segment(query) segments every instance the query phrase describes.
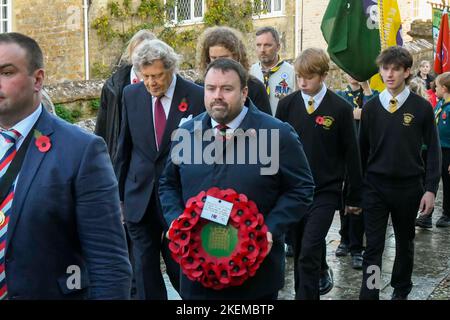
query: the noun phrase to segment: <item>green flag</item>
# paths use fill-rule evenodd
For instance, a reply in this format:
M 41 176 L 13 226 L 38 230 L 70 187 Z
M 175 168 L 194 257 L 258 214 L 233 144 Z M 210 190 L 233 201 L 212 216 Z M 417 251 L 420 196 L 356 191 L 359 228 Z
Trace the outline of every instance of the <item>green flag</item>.
M 380 37 L 379 33 L 377 1 L 371 0 L 330 0 L 321 24 L 321 29 L 328 46 L 327 50 L 331 58 L 338 66 L 355 79 L 359 81 L 364 81 L 369 79 L 379 71 L 375 62 L 376 58 L 380 52 Z

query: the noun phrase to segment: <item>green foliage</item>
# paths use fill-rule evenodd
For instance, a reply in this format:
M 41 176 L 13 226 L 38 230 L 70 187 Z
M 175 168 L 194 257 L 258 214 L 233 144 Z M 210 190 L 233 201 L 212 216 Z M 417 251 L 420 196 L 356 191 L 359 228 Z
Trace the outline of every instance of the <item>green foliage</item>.
M 63 119 L 70 123 L 74 123 L 78 121 L 81 117 L 83 113 L 79 110 L 71 110 L 68 108 L 63 104 L 55 104 L 55 111 L 58 116 Z
M 245 33 L 253 31 L 252 17 L 255 12 L 254 7 L 251 0 L 244 0 L 237 2 L 226 0 L 207 0 L 206 2 L 208 10 L 204 13 L 204 21 L 206 26 L 224 25 L 233 27 Z
M 94 19 L 91 25 L 93 29 L 95 29 L 100 38 L 107 42 L 109 42 L 114 38 L 117 36 L 114 30 L 111 25 L 110 18 L 105 14 Z
M 111 68 L 107 65 L 103 63 L 98 62 L 94 62 L 91 68 L 91 71 L 93 78 L 98 79 L 108 79 L 112 72 Z
M 100 99 L 93 99 L 95 100 L 91 100 L 89 104 L 91 109 L 93 112 L 97 112 L 100 106 Z
M 107 6 L 107 13 L 103 12 L 93 20 L 92 27 L 100 38 L 106 43 L 110 43 L 116 39 L 120 40 L 124 46 L 136 31 L 143 29 L 149 29 L 160 39 L 172 46 L 176 52 L 182 55 L 184 59 L 181 65 L 182 68 L 194 68 L 195 62 L 196 41 L 204 28 L 217 25 L 227 25 L 238 29 L 245 33 L 253 31 L 252 15 L 259 12 L 253 8 L 261 8 L 260 0 L 255 0 L 255 7 L 250 0 L 205 0 L 207 9 L 204 15 L 204 24 L 185 28 L 178 28 L 179 24 L 173 21 L 175 10 L 176 0 L 141 0 L 134 7 L 131 0 L 110 0 Z M 93 75 L 101 77 L 110 71 L 108 67 L 107 72 L 102 64 L 96 63 L 93 67 Z

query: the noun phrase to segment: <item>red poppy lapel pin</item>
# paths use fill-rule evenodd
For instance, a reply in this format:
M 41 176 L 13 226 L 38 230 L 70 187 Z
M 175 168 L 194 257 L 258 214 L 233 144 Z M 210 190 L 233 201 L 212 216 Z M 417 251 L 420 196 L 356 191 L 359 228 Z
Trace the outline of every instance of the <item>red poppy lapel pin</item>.
M 187 111 L 188 107 L 187 99 L 185 98 L 183 98 L 178 106 L 178 108 L 180 112 L 184 112 Z
M 322 116 L 317 116 L 316 119 L 316 123 L 319 125 L 323 125 L 324 123 L 324 117 Z
M 36 146 L 40 152 L 45 153 L 49 151 L 51 147 L 51 141 L 49 137 L 44 135 L 39 131 L 35 129 L 34 131 L 35 143 Z

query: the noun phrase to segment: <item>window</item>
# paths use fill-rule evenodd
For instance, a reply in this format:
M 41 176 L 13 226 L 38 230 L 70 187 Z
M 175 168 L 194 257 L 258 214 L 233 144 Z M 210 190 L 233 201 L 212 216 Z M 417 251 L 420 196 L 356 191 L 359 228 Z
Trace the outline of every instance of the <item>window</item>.
M 282 0 L 254 0 L 255 10 L 256 12 L 260 11 L 259 15 L 264 16 L 273 16 L 280 15 L 283 13 L 283 9 L 284 1 Z
M 0 33 L 8 32 L 11 31 L 11 5 L 10 0 L 0 0 Z
M 203 20 L 204 10 L 204 0 L 176 0 L 174 8 L 169 9 L 168 12 L 169 19 L 175 22 L 182 23 L 191 23 L 198 22 Z
M 412 7 L 413 10 L 412 15 L 413 13 L 412 19 L 431 19 L 431 15 L 432 11 L 430 2 L 426 0 L 414 0 L 412 4 L 413 8 Z

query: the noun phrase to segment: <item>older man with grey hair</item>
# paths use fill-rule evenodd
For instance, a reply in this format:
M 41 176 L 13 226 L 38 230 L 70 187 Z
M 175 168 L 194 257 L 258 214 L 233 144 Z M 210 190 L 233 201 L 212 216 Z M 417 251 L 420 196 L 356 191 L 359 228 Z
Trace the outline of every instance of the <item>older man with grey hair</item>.
M 184 79 L 176 73 L 179 57 L 169 45 L 157 39 L 142 41 L 134 51 L 132 57 L 133 65 L 142 77 L 143 82 L 124 87 L 122 121 L 115 161 L 115 169 L 119 184 L 120 197 L 122 204 L 124 219 L 128 228 L 133 245 L 135 260 L 135 275 L 139 299 L 167 299 L 167 293 L 160 268 L 160 252 L 165 261 L 169 277 L 175 289 L 179 290 L 179 267 L 171 258 L 167 245 L 162 235 L 168 227 L 163 218 L 158 195 L 158 183 L 170 150 L 170 138 L 173 131 L 178 128 L 179 124 L 199 114 L 204 111 L 203 88 Z

